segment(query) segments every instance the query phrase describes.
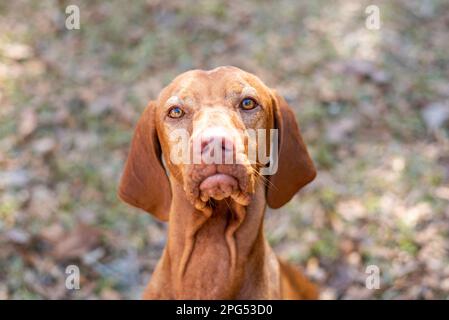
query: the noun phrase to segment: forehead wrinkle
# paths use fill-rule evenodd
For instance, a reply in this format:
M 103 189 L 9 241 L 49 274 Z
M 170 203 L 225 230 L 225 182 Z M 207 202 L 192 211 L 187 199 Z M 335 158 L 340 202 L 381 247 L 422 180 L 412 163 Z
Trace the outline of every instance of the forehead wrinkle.
M 199 100 L 199 98 L 204 94 L 201 94 L 201 90 L 204 89 L 204 86 L 199 79 L 194 79 L 198 77 L 190 77 L 189 79 L 181 83 L 180 82 L 179 88 L 175 90 L 176 94 L 186 103 L 190 104 L 194 104 L 194 102 Z
M 228 100 L 235 100 L 239 98 L 240 98 L 242 92 L 247 85 L 248 87 L 248 84 L 242 80 L 240 76 L 238 76 L 239 79 L 232 84 L 229 89 L 225 88 L 225 99 Z

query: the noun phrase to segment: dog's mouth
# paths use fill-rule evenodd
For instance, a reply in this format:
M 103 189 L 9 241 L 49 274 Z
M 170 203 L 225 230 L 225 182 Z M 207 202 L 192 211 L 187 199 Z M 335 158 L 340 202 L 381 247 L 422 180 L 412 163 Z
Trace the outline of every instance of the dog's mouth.
M 217 200 L 221 200 L 225 198 L 229 197 L 234 193 L 238 191 L 238 181 L 233 177 L 227 174 L 219 173 L 210 176 L 206 178 L 200 183 L 199 187 L 201 200 L 206 201 L 211 198 Z
M 206 165 L 192 165 L 187 168 L 186 173 L 188 178 L 185 181 L 184 189 L 195 207 L 200 210 L 212 204 L 214 200 L 217 201 L 223 200 L 228 198 L 233 200 L 237 203 L 245 206 L 249 204 L 251 195 L 254 191 L 254 180 L 251 167 L 243 165 Z

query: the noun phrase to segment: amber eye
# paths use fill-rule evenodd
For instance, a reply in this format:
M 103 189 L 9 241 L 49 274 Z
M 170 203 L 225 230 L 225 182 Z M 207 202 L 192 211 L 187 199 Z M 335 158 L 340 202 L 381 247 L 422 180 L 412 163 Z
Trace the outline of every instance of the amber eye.
M 175 107 L 170 108 L 168 112 L 168 116 L 171 118 L 181 118 L 185 113 L 180 107 L 176 106 L 173 106 Z
M 254 109 L 257 105 L 256 101 L 250 98 L 244 98 L 240 104 L 240 107 L 245 110 L 250 110 Z

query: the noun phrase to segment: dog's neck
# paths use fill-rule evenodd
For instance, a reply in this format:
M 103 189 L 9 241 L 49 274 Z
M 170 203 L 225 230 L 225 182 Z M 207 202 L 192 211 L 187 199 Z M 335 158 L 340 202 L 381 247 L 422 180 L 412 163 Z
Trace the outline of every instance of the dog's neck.
M 165 276 L 172 293 L 172 298 L 203 299 L 262 298 L 269 298 L 278 295 L 277 288 L 263 288 L 268 281 L 267 277 L 276 278 L 277 266 L 274 255 L 265 240 L 263 232 L 263 220 L 266 203 L 265 198 L 265 188 L 262 181 L 257 181 L 254 195 L 250 205 L 245 207 L 228 200 L 224 200 L 217 202 L 212 214 L 208 217 L 203 213 L 197 210 L 182 196 L 173 198 L 169 221 L 168 242 L 161 263 L 170 270 L 170 274 Z M 175 189 L 183 188 L 178 182 L 172 181 L 173 195 L 180 195 L 185 193 Z M 248 292 L 260 292 L 260 297 L 246 296 Z

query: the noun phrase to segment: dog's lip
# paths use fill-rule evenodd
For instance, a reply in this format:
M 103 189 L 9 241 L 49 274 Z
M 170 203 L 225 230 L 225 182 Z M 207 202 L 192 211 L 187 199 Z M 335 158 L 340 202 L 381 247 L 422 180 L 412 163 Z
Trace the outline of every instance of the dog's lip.
M 207 177 L 200 183 L 199 188 L 202 191 L 210 190 L 213 189 L 218 188 L 224 191 L 223 188 L 224 189 L 231 191 L 237 188 L 238 186 L 238 182 L 236 178 L 230 175 L 222 173 L 217 173 Z

